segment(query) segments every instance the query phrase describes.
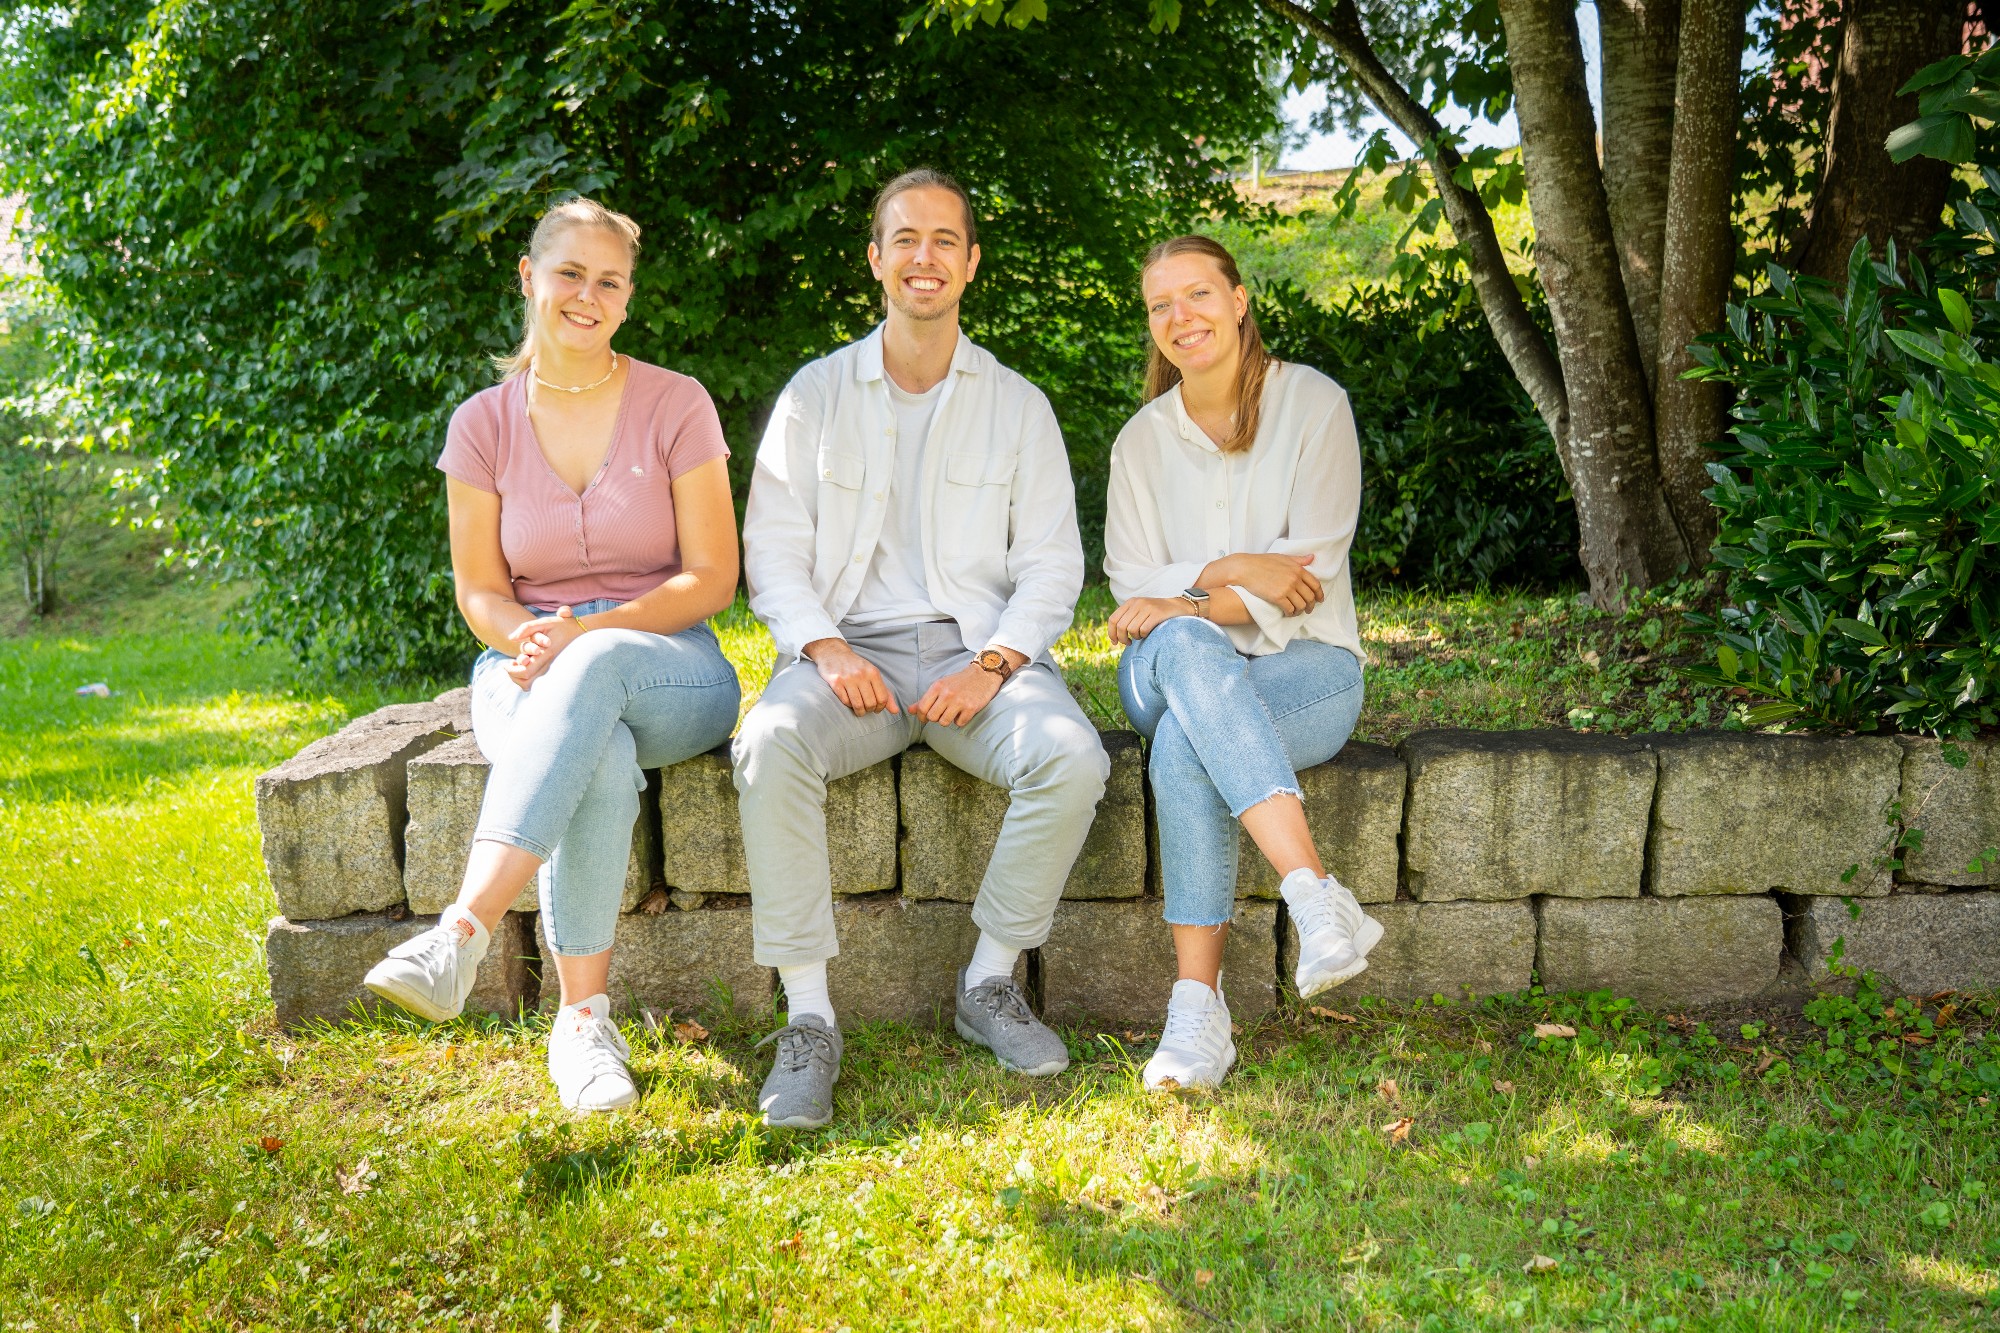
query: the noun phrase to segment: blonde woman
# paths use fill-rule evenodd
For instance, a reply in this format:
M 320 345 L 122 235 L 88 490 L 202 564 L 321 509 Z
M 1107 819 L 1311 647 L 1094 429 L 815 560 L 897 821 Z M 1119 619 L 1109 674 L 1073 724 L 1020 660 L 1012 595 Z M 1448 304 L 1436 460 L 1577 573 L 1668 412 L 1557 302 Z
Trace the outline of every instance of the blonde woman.
M 1143 1071 L 1148 1088 L 1215 1086 L 1236 1059 L 1220 965 L 1234 907 L 1239 823 L 1281 876 L 1281 892 L 1300 940 L 1297 989 L 1308 996 L 1361 973 L 1382 929 L 1323 868 L 1305 820 L 1295 770 L 1324 762 L 1344 745 L 1361 710 L 1363 660 L 1349 580 L 1348 552 L 1358 519 L 1361 463 L 1345 391 L 1312 368 L 1279 362 L 1266 351 L 1234 259 L 1209 238 L 1188 235 L 1159 245 L 1147 256 L 1141 278 L 1152 340 L 1144 406 L 1120 433 L 1112 452 L 1104 565 L 1119 606 L 1108 623 L 1113 639 L 1127 645 L 1118 673 L 1123 706 L 1148 742 L 1148 771 L 1158 813 L 1167 920 L 1173 930 L 1178 966 L 1161 1043 Z
M 549 1067 L 563 1106 L 577 1111 L 612 1110 L 635 1100 L 625 1041 L 610 1020 L 607 984 L 610 954 L 645 770 L 710 750 L 731 734 L 739 707 L 739 683 L 705 621 L 733 599 L 739 552 L 721 427 L 708 393 L 691 378 L 620 355 L 611 344 L 628 313 L 640 229 L 630 219 L 586 198 L 570 198 L 541 217 L 519 267 L 525 326 L 519 350 L 497 362 L 503 378 L 456 409 L 438 466 L 446 475 L 456 601 L 470 629 L 487 647 L 472 669 L 474 734 L 492 766 L 460 893 L 436 927 L 395 949 L 365 977 L 368 988 L 427 1019 L 446 1021 L 461 1012 L 492 931 L 530 877 L 538 877 L 542 927 L 553 953 L 563 1001 L 549 1037 Z

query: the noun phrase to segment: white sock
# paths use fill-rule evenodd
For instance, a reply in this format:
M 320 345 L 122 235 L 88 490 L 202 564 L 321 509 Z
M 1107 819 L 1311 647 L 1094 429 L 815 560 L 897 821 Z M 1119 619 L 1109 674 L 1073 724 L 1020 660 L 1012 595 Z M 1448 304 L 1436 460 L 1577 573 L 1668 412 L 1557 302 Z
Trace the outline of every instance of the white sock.
M 564 1004 L 559 1011 L 557 1018 L 558 1023 L 568 1020 L 573 1020 L 580 1016 L 592 1016 L 609 1018 L 608 994 L 601 992 L 571 1004 Z
M 1012 980 L 1014 968 L 1021 951 L 1001 944 L 982 930 L 965 975 L 965 985 L 968 989 L 988 981 Z
M 490 941 L 490 931 L 473 913 L 454 903 L 442 913 L 439 920 L 440 926 L 457 926 L 458 944 L 461 949 L 471 948 L 482 957 Z
M 808 1014 L 820 1017 L 830 1026 L 837 1026 L 828 991 L 827 962 L 823 960 L 813 963 L 778 967 L 779 976 L 785 992 L 789 1022 Z
M 1320 892 L 1324 881 L 1307 868 L 1302 867 L 1286 874 L 1279 887 L 1280 895 L 1288 905 L 1296 906 L 1302 897 Z

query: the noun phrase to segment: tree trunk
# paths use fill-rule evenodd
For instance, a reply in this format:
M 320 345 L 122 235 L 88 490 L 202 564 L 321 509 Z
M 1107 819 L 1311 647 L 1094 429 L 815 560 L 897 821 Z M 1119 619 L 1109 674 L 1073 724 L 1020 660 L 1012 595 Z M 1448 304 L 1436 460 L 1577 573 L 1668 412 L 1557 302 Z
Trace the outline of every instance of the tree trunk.
M 1496 341 L 1551 433 L 1566 469 L 1569 407 L 1561 368 L 1531 316 L 1507 266 L 1491 217 L 1477 193 L 1455 180 L 1463 157 L 1442 143 L 1443 127 L 1422 104 L 1418 103 L 1381 61 L 1368 40 L 1353 0 L 1338 0 L 1324 17 L 1292 0 L 1260 0 L 1268 10 L 1324 44 L 1352 73 L 1367 97 L 1388 120 L 1417 145 L 1439 144 L 1427 161 L 1450 227 L 1466 255 L 1476 295 Z
M 1683 0 L 1598 0 L 1603 118 L 1602 172 L 1620 267 L 1647 383 L 1654 383 L 1659 335 L 1659 302 L 1668 195 L 1668 163 L 1673 147 L 1676 72 Z
M 1576 500 L 1584 564 L 1594 600 L 1605 610 L 1623 607 L 1625 586 L 1649 587 L 1672 578 L 1689 563 L 1689 552 L 1664 498 L 1655 454 L 1650 395 L 1625 294 L 1597 155 L 1595 130 L 1574 10 L 1562 0 L 1499 0 L 1513 77 L 1529 199 L 1536 230 L 1536 256 L 1556 330 L 1557 349 L 1570 404 L 1570 429 L 1565 467 Z
M 1918 116 L 1916 96 L 1896 97 L 1896 91 L 1921 68 L 1960 51 L 1967 12 L 1965 0 L 1848 0 L 1839 66 L 1836 70 L 1820 186 L 1787 266 L 1836 282 L 1844 282 L 1849 254 L 1864 235 L 1878 256 L 1891 236 L 1902 253 L 1937 232 L 1951 170 L 1949 163 L 1921 156 L 1897 166 L 1883 147 L 1890 131 Z
M 1728 393 L 1724 384 L 1686 381 L 1679 377 L 1695 364 L 1687 346 L 1696 336 L 1721 328 L 1734 269 L 1736 238 L 1731 224 L 1742 51 L 1746 18 L 1744 0 L 1686 0 L 1683 13 L 1660 303 L 1660 354 L 1654 399 L 1659 464 L 1666 496 L 1696 566 L 1705 565 L 1717 531 L 1716 515 L 1703 493 L 1712 483 L 1705 470 L 1712 456 L 1708 445 L 1721 438 L 1727 425 Z

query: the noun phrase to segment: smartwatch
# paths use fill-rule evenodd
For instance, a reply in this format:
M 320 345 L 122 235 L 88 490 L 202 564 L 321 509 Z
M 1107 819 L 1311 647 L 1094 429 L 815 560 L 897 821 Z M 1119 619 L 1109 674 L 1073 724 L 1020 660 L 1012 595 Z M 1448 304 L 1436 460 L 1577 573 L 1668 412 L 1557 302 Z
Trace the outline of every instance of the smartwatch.
M 1183 590 L 1179 597 L 1188 602 L 1197 616 L 1206 619 L 1208 615 L 1208 608 L 1210 596 L 1207 590 L 1195 587 L 1191 587 Z
M 987 648 L 974 655 L 974 664 L 987 671 L 997 674 L 1003 685 L 1014 671 L 1003 653 L 993 648 Z

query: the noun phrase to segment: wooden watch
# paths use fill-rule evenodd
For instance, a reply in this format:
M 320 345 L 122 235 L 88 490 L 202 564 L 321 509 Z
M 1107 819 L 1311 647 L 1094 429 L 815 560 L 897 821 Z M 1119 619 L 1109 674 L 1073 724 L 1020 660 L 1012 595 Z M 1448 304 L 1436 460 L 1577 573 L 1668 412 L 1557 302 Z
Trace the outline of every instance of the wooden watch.
M 1003 685 L 1015 669 L 1007 660 L 1004 654 L 997 649 L 987 648 L 974 655 L 974 664 L 987 671 L 996 673 L 1000 678 Z

